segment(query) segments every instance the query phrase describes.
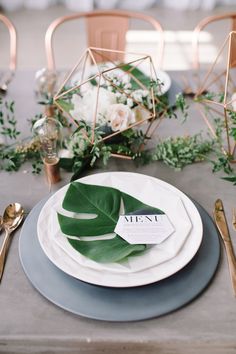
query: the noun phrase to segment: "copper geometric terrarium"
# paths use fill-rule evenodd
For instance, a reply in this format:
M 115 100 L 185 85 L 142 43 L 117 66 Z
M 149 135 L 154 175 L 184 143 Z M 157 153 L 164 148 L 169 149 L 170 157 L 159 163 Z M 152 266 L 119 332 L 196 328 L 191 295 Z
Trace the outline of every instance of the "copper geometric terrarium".
M 164 116 L 168 106 L 159 99 L 162 93 L 162 83 L 158 80 L 151 56 L 134 53 L 126 53 L 118 51 L 111 51 L 115 54 L 120 53 L 128 55 L 129 59 L 125 62 L 119 62 L 110 60 L 111 50 L 89 47 L 83 54 L 63 83 L 54 97 L 54 102 L 74 124 L 76 129 L 83 121 L 90 125 L 92 133 L 90 137 L 87 137 L 92 145 L 94 142 L 95 130 L 99 126 L 103 131 L 102 140 L 107 140 L 129 129 L 136 129 L 142 126 L 145 136 L 150 137 Z M 157 117 L 160 118 L 154 127 L 153 124 Z
M 223 121 L 221 126 L 224 132 L 224 138 L 225 140 L 223 148 L 225 153 L 235 158 L 235 154 L 236 144 L 235 137 L 232 137 L 231 130 L 234 124 L 236 124 L 236 58 L 235 54 L 236 44 L 236 32 L 230 32 L 223 44 L 214 62 L 207 73 L 198 90 L 195 97 L 196 101 L 203 105 L 204 111 L 200 107 L 199 111 L 210 131 L 212 135 L 216 137 L 216 131 L 214 125 L 213 118 L 217 116 Z M 221 57 L 224 51 L 226 51 L 227 57 L 227 65 L 222 66 Z

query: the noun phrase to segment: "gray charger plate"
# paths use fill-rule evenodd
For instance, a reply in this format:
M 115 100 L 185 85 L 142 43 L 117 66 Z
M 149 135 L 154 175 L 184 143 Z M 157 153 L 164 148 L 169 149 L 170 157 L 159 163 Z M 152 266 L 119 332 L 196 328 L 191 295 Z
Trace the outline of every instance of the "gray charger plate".
M 68 275 L 56 267 L 46 256 L 40 246 L 37 235 L 37 222 L 39 214 L 46 200 L 44 199 L 35 206 L 25 221 L 21 231 L 19 242 L 19 251 L 21 263 L 27 276 L 35 288 L 47 299 L 58 306 L 68 311 L 82 316 L 99 320 L 114 321 L 134 321 L 148 319 L 160 316 L 166 314 L 179 308 L 188 303 L 204 290 L 212 278 L 216 270 L 218 264 L 220 253 L 220 246 L 217 231 L 211 219 L 207 213 L 199 204 L 195 203 L 202 218 L 203 224 L 203 240 L 198 252 L 189 264 L 172 276 L 161 281 L 149 285 L 132 288 L 113 288 L 96 286 L 83 282 Z

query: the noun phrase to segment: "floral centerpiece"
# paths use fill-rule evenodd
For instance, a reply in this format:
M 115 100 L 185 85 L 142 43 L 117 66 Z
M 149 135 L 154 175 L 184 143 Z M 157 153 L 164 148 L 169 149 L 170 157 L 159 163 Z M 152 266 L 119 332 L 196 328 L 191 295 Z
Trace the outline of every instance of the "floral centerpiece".
M 100 159 L 105 165 L 112 156 L 135 160 L 141 163 L 148 163 L 153 161 L 162 160 L 170 166 L 179 169 L 190 163 L 204 159 L 207 153 L 212 150 L 212 142 L 202 140 L 200 135 L 163 139 L 157 141 L 156 146 L 149 147 L 148 143 L 164 118 L 178 117 L 175 109 L 179 109 L 184 118 L 187 114 L 187 107 L 183 95 L 177 94 L 175 102 L 170 103 L 168 98 L 166 82 L 157 76 L 151 58 L 147 56 L 138 56 L 125 63 L 115 63 L 106 61 L 105 49 L 100 64 L 94 60 L 93 51 L 98 55 L 98 50 L 89 48 L 63 83 L 57 93 L 53 96 L 51 90 L 48 94 L 40 87 L 37 91 L 41 98 L 41 103 L 50 108 L 49 112 L 64 126 L 62 148 L 59 153 L 59 163 L 61 167 L 74 173 L 72 179 L 78 178 L 83 169 L 94 166 L 95 162 Z M 40 143 L 31 135 L 26 140 L 22 140 L 14 116 L 14 102 L 0 101 L 0 136 L 6 137 L 7 143 L 0 145 L 0 155 L 1 159 L 0 168 L 9 171 L 18 170 L 25 161 L 29 160 L 33 161 L 33 173 L 40 173 L 42 161 L 39 153 Z M 42 113 L 29 121 L 32 127 L 37 120 L 42 118 Z M 43 71 L 43 81 L 37 77 L 37 82 L 42 81 L 45 89 L 45 76 Z
M 150 56 L 137 56 L 132 60 L 127 63 L 115 63 L 110 61 L 101 63 L 93 62 L 92 68 L 90 63 L 95 57 L 93 50 L 97 55 L 98 50 L 93 48 L 89 48 L 70 74 L 66 79 L 54 98 L 54 102 L 62 111 L 68 115 L 77 126 L 80 126 L 81 120 L 95 130 L 98 126 L 104 130 L 103 139 L 107 139 L 112 136 L 118 135 L 128 129 L 139 126 L 143 123 L 157 118 L 157 106 L 162 106 L 162 111 L 167 109 L 166 104 L 157 97 L 162 94 L 161 83 L 156 76 L 154 67 Z M 139 68 L 143 66 L 150 71 L 148 75 Z M 98 49 L 100 53 L 106 52 L 106 50 Z
M 141 56 L 133 53 L 132 59 L 125 63 L 106 61 L 106 49 L 88 48 L 64 82 L 54 97 L 54 103 L 72 125 L 73 133 L 68 142 L 65 141 L 62 164 L 66 158 L 73 158 L 77 160 L 77 168 L 79 163 L 83 164 L 87 160 L 93 164 L 97 157 L 102 157 L 105 162 L 111 155 L 129 159 L 133 159 L 141 156 L 145 146 L 159 124 L 165 116 L 175 116 L 174 110 L 169 104 L 164 83 L 158 78 L 150 56 Z M 96 54 L 101 54 L 101 62 L 97 63 L 94 58 Z

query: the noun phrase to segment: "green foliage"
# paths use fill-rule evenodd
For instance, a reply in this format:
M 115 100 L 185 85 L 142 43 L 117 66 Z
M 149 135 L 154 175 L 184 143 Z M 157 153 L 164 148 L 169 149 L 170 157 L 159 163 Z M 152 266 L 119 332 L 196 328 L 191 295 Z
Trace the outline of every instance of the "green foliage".
M 41 159 L 37 159 L 39 160 L 34 160 L 36 161 L 32 162 L 32 173 L 38 175 L 36 174 L 40 174 L 42 170 L 42 165 L 43 163 Z
M 38 148 L 33 141 L 27 143 L 23 143 L 20 145 L 14 145 L 0 146 L 0 170 L 11 171 L 17 171 L 25 162 L 30 160 L 32 163 L 32 172 L 35 174 L 39 174 L 41 171 L 41 164 L 42 164 Z
M 129 129 L 121 133 L 120 142 L 121 143 L 112 143 L 111 146 L 111 152 L 119 154 L 128 156 L 134 159 L 140 156 L 140 150 L 146 143 L 147 138 L 144 134 L 142 130 L 139 130 Z
M 234 139 L 236 142 L 236 112 L 229 110 L 227 112 L 229 116 L 231 121 L 230 124 L 231 122 L 229 129 L 229 133 Z
M 233 183 L 233 185 L 236 185 L 236 174 L 235 173 L 230 176 L 223 177 L 221 178 L 229 182 Z
M 5 136 L 5 137 L 10 139 L 11 140 L 16 140 L 20 133 L 17 129 L 16 124 L 17 126 L 17 123 L 14 112 L 14 101 L 5 101 L 4 102 L 2 98 L 0 98 L 0 135 Z
M 0 147 L 0 170 L 11 171 L 17 171 L 20 167 L 22 164 L 24 160 L 23 156 L 19 153 L 15 152 L 15 150 L 13 149 L 5 149 L 2 147 Z
M 222 171 L 226 173 L 226 174 L 230 174 L 234 171 L 233 170 L 231 166 L 230 162 L 232 159 L 233 158 L 227 155 L 222 152 L 217 152 L 217 157 L 216 159 L 211 161 L 211 162 L 213 166 L 213 172 L 217 172 Z
M 224 92 L 215 93 L 213 92 L 206 92 L 204 93 L 197 98 L 196 97 L 196 101 L 202 102 L 200 101 L 204 100 L 208 100 L 213 101 L 213 100 L 219 102 L 219 103 L 223 103 L 224 99 Z
M 176 169 L 180 169 L 187 164 L 202 159 L 205 152 L 210 148 L 209 144 L 198 141 L 196 137 L 189 138 L 168 139 L 157 146 L 154 152 L 153 151 L 143 150 L 148 139 L 141 129 L 129 129 L 113 137 L 104 140 L 107 134 L 113 133 L 102 127 L 96 127 L 93 133 L 91 126 L 90 127 L 85 121 L 81 121 L 79 126 L 75 132 L 63 140 L 63 146 L 69 153 L 70 157 L 61 157 L 59 163 L 62 168 L 73 173 L 72 180 L 79 178 L 81 173 L 86 169 L 93 167 L 99 159 L 105 166 L 113 154 L 119 154 L 127 156 L 134 160 L 139 164 L 145 164 L 157 160 L 162 160 L 169 165 Z M 16 134 L 13 145 L 5 145 L 0 148 L 0 168 L 9 171 L 17 171 L 23 163 L 28 160 L 32 160 L 32 172 L 36 174 L 40 173 L 42 168 L 42 164 L 39 152 L 39 145 L 33 140 L 24 143 L 16 144 Z M 188 107 L 182 95 L 176 96 L 176 106 L 183 112 L 187 112 Z M 61 122 L 64 127 L 68 128 L 71 126 L 59 110 L 55 108 L 55 117 Z M 4 125 L 9 121 L 16 128 L 16 121 L 13 119 L 6 118 L 6 114 L 0 111 L 0 125 Z M 9 103 L 4 105 L 8 111 L 7 118 L 10 114 L 14 114 L 14 103 Z M 29 120 L 31 131 L 33 125 L 38 119 L 42 118 L 42 114 L 38 114 L 33 119 Z M 167 107 L 168 99 L 164 94 L 161 103 L 159 107 Z M 168 112 L 170 117 L 175 115 L 174 109 L 169 107 Z M 93 137 L 93 145 L 91 142 Z M 11 133 L 11 136 L 15 135 Z
M 96 127 L 94 131 L 85 121 L 80 121 L 80 125 L 75 132 L 63 140 L 63 146 L 69 154 L 69 157 L 61 157 L 59 162 L 61 167 L 66 170 L 73 173 L 72 180 L 79 178 L 81 173 L 86 169 L 94 167 L 97 161 L 101 161 L 105 166 L 113 154 L 120 154 L 129 157 L 137 162 L 137 164 L 144 164 L 153 162 L 158 160 L 177 170 L 181 169 L 185 166 L 189 164 L 207 159 L 213 165 L 213 172 L 218 172 L 222 171 L 228 175 L 223 179 L 234 182 L 234 172 L 231 165 L 232 157 L 227 155 L 222 152 L 222 147 L 225 131 L 225 121 L 220 117 L 215 117 L 215 121 L 216 139 L 212 139 L 204 140 L 200 134 L 184 137 L 168 138 L 160 142 L 154 150 L 150 150 L 144 149 L 148 139 L 141 129 L 133 128 L 120 133 L 120 134 L 107 138 L 105 137 L 113 132 L 106 127 Z M 13 171 L 17 171 L 24 162 L 30 160 L 32 161 L 32 172 L 38 174 L 42 168 L 42 164 L 39 152 L 39 144 L 33 140 L 29 139 L 25 142 L 17 142 L 20 135 L 14 113 L 14 102 L 5 102 L 0 98 L 0 135 L 11 141 L 11 144 L 0 145 L 0 170 Z M 157 117 L 164 112 L 167 117 L 177 117 L 175 109 L 180 110 L 185 121 L 188 113 L 188 106 L 182 94 L 177 94 L 174 107 L 170 107 L 167 94 L 156 98 L 156 107 Z M 230 119 L 230 134 L 236 141 L 236 113 L 229 110 L 228 112 Z M 55 118 L 59 120 L 64 128 L 70 128 L 71 125 L 56 106 L 55 111 Z M 33 125 L 38 119 L 42 118 L 42 114 L 38 114 L 29 121 L 31 130 Z M 204 97 L 210 99 L 215 99 L 215 95 L 208 93 Z M 153 85 L 154 89 L 157 87 L 157 83 L 149 80 L 149 84 Z M 222 94 L 218 94 L 218 100 L 222 101 Z M 48 100 L 45 104 L 53 103 Z M 207 156 L 211 154 L 211 159 Z
M 85 184 L 77 182 L 73 182 L 69 186 L 62 205 L 65 210 L 77 213 L 90 214 L 96 215 L 96 217 L 84 218 L 71 218 L 58 213 L 58 220 L 63 234 L 71 236 L 78 237 L 78 239 L 74 239 L 68 238 L 68 240 L 75 249 L 85 256 L 99 262 L 119 262 L 123 260 L 134 253 L 137 255 L 145 249 L 147 245 L 132 245 L 125 241 L 118 235 L 114 235 L 114 238 L 106 240 L 81 240 L 81 237 L 102 236 L 114 232 L 119 216 L 121 201 L 122 199 L 124 206 L 124 213 L 130 213 L 139 210 L 151 210 L 158 214 L 164 214 L 161 210 L 148 206 L 135 198 L 114 188 Z
M 94 133 L 91 127 L 83 121 L 81 121 L 80 125 L 77 129 L 69 138 L 64 141 L 64 146 L 69 152 L 73 157 L 69 159 L 62 158 L 60 162 L 61 167 L 65 168 L 68 171 L 74 172 L 72 179 L 78 178 L 79 174 L 85 169 L 83 168 L 93 167 L 95 163 L 98 159 L 102 161 L 104 165 L 106 165 L 111 155 L 111 149 L 110 145 L 105 143 L 102 138 L 104 134 L 104 132 L 100 130 L 100 127 L 95 128 Z M 93 136 L 94 143 L 91 142 Z
M 176 109 L 179 109 L 183 116 L 183 121 L 185 121 L 187 119 L 188 115 L 188 109 L 189 107 L 186 102 L 184 95 L 181 93 L 180 93 L 176 95 L 176 99 L 175 104 Z
M 20 132 L 17 127 L 17 122 L 14 111 L 15 105 L 13 101 L 8 102 L 0 98 L 0 135 L 3 139 L 4 143 L 0 145 L 0 170 L 11 171 L 17 171 L 22 165 L 25 161 L 30 160 L 32 161 L 33 173 L 40 173 L 40 162 L 39 147 L 36 142 L 32 140 L 25 142 L 18 142 Z M 8 141 L 12 141 L 9 145 Z
M 214 121 L 215 131 L 217 139 L 219 144 L 222 144 L 222 139 L 223 133 L 225 129 L 225 124 L 224 120 L 223 120 L 220 118 L 215 118 Z
M 73 109 L 73 104 L 64 100 L 65 99 L 58 99 L 57 102 L 60 106 L 61 108 L 67 112 L 68 112 Z M 67 97 L 68 99 L 68 96 Z
M 203 140 L 200 134 L 196 134 L 198 135 L 183 137 L 177 137 L 175 138 L 171 137 L 159 143 L 153 153 L 152 158 L 155 162 L 156 160 L 162 161 L 169 166 L 174 168 L 176 170 L 181 170 L 185 166 L 192 163 L 197 162 L 204 160 L 207 154 L 212 150 L 213 142 L 209 140 Z

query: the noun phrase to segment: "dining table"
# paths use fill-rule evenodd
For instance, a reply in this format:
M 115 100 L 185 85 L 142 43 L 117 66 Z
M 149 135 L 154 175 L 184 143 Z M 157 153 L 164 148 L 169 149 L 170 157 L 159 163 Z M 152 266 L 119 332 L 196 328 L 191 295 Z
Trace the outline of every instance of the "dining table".
M 219 261 L 216 270 L 208 283 L 192 300 L 175 310 L 149 319 L 126 321 L 110 321 L 95 319 L 76 314 L 66 310 L 46 299 L 32 284 L 24 272 L 19 255 L 19 241 L 22 226 L 17 229 L 12 237 L 3 275 L 0 285 L 0 353 L 48 354 L 61 353 L 72 354 L 76 353 L 85 354 L 114 354 L 118 353 L 141 354 L 151 353 L 156 354 L 231 354 L 236 353 L 236 299 L 233 293 L 225 251 L 222 243 Z M 120 171 L 133 172 L 154 177 L 173 185 L 199 204 L 211 217 L 216 199 L 220 198 L 224 203 L 226 215 L 233 244 L 236 250 L 236 232 L 232 226 L 232 208 L 236 206 L 236 186 L 222 179 L 221 173 L 212 173 L 212 165 L 207 160 L 186 166 L 179 172 L 159 161 L 137 166 L 133 161 L 111 157 L 106 167 L 99 164 L 93 168 L 83 172 L 83 175 L 91 175 L 96 173 Z M 31 165 L 27 162 L 16 172 L 0 171 L 0 215 L 8 204 L 17 202 L 24 206 L 26 222 L 28 215 L 39 202 L 58 190 L 70 181 L 71 173 L 61 170 L 61 181 L 54 185 L 49 189 L 43 173 L 36 175 L 31 173 Z M 24 137 L 30 134 L 29 124 L 28 120 L 43 111 L 44 107 L 38 104 L 35 92 L 35 71 L 18 69 L 9 87 L 5 99 L 15 101 L 15 116 Z M 181 118 L 164 119 L 156 133 L 160 138 L 169 136 L 194 134 L 198 132 L 205 126 L 202 117 L 189 99 L 189 115 L 185 123 L 180 123 Z M 183 87 L 183 78 L 191 77 L 191 71 L 172 71 L 168 73 L 176 84 Z M 194 284 L 199 279 L 192 279 L 190 286 Z M 181 292 L 185 293 L 187 289 L 182 287 Z M 210 257 L 211 250 L 204 257 Z M 1 233 L 0 242 L 4 239 Z

